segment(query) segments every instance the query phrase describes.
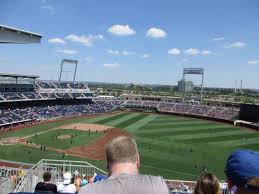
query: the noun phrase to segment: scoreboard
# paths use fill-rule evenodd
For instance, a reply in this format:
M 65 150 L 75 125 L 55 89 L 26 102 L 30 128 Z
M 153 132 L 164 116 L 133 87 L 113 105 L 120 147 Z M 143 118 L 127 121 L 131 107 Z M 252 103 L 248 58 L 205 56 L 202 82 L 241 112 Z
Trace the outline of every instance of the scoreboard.
M 184 68 L 183 73 L 184 74 L 204 74 L 204 68 Z
M 251 122 L 259 122 L 259 105 L 249 104 L 241 104 L 240 107 L 239 119 Z

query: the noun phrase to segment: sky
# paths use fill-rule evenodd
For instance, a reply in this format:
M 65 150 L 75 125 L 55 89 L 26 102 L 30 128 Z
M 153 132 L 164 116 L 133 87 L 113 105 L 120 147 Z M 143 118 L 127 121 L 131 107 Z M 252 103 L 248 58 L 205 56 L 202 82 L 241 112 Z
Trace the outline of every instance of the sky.
M 105 82 L 145 84 L 166 84 L 175 85 L 182 77 L 183 68 L 196 67 L 205 69 L 204 85 L 208 87 L 239 87 L 242 79 L 244 88 L 250 88 L 259 89 L 259 0 L 253 0 L 111 0 L 0 0 L 0 24 L 6 25 L 34 32 L 43 35 L 41 44 L 28 44 L 24 45 L 6 44 L 0 45 L 0 72 L 5 73 L 36 74 L 45 80 L 58 80 L 60 65 L 63 58 L 78 60 L 78 70 L 76 78 L 79 81 L 98 81 Z M 73 65 L 66 65 L 62 80 L 72 80 Z M 200 84 L 200 77 L 196 75 L 188 75 L 186 79 L 193 80 L 196 85 Z

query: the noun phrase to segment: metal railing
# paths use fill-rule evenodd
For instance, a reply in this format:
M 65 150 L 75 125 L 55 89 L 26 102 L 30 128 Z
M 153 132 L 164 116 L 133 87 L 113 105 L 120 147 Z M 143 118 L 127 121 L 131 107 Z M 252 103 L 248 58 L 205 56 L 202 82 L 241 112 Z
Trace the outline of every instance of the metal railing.
M 11 192 L 15 189 L 15 187 L 21 183 L 21 181 L 26 174 L 28 170 L 26 169 L 19 168 L 7 167 L 0 167 L 0 194 L 5 194 Z
M 51 182 L 55 184 L 60 183 L 63 179 L 63 175 L 65 172 L 69 172 L 72 174 L 76 171 L 78 171 L 81 175 L 83 174 L 87 176 L 92 176 L 94 173 L 99 174 L 107 174 L 106 172 L 95 166 L 87 162 L 83 161 L 58 160 L 44 159 L 42 159 L 29 170 L 28 170 L 14 190 L 14 192 L 33 192 L 35 187 L 38 182 L 42 181 L 42 177 L 43 173 L 47 171 L 51 172 L 52 176 Z

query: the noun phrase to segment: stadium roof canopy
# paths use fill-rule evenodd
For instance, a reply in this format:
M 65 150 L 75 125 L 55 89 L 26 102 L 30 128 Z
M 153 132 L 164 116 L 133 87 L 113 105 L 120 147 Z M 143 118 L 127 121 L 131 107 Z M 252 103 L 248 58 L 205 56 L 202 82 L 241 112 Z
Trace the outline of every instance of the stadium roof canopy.
M 40 77 L 37 75 L 28 75 L 18 74 L 14 74 L 0 73 L 0 77 L 4 77 L 15 78 L 24 78 L 35 79 Z
M 40 43 L 42 36 L 42 35 L 27 31 L 11 27 L 3 25 L 0 24 L 0 44 L 2 43 L 6 43 L 23 44 L 36 43 Z

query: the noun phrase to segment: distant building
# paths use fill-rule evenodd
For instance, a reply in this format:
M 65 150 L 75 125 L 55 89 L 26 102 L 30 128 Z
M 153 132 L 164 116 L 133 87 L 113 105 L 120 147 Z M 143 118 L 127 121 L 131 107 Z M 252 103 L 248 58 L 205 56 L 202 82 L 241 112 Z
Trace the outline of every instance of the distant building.
M 194 85 L 192 81 L 187 81 L 183 79 L 182 78 L 179 82 L 178 80 L 178 91 L 181 92 L 192 92 L 194 87 Z

